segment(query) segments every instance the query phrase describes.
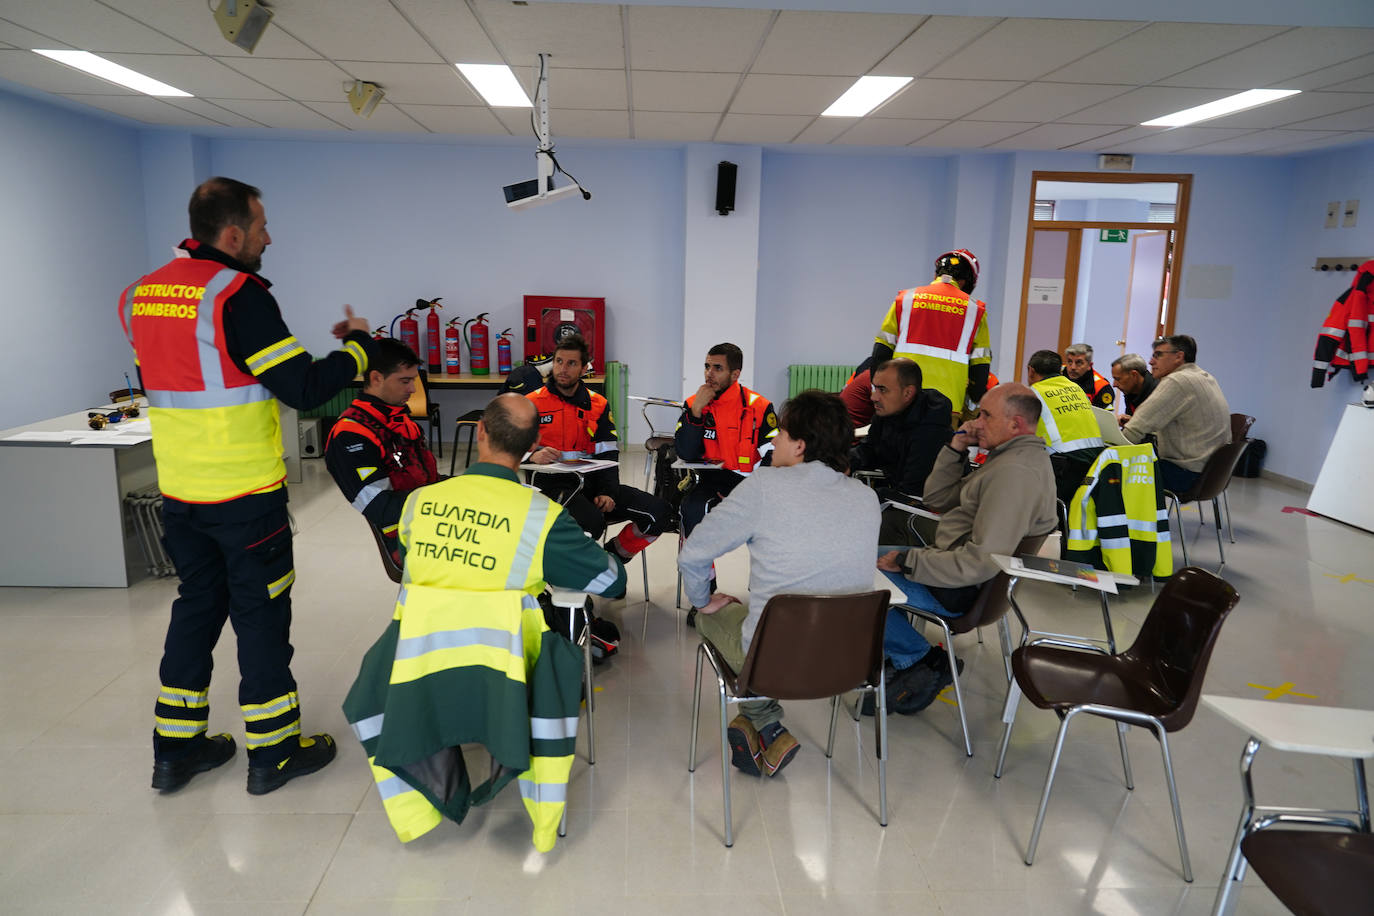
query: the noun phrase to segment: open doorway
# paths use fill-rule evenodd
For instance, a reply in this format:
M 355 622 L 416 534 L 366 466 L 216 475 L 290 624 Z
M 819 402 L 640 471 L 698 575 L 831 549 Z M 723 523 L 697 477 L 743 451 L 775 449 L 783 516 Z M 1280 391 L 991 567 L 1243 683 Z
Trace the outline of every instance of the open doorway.
M 1033 174 L 1016 364 L 1011 376 L 1024 381 L 1025 363 L 1031 353 L 1044 348 L 1062 353 L 1071 342 L 1086 342 L 1094 347 L 1096 368 L 1105 375 L 1111 360 L 1130 351 L 1148 356 L 1150 343 L 1161 334 L 1172 333 L 1177 293 L 1176 273 L 1181 262 L 1191 175 L 1069 173 L 1037 172 Z

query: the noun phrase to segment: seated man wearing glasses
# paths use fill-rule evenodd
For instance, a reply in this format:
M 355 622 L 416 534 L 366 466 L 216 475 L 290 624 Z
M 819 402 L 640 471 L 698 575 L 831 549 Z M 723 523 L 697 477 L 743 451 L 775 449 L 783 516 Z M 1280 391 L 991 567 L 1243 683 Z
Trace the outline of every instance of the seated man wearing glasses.
M 1175 335 L 1155 340 L 1149 365 L 1157 384 L 1147 400 L 1140 404 L 1122 430 L 1125 439 L 1138 444 L 1150 436 L 1155 437 L 1158 459 L 1158 479 L 1164 488 L 1175 493 L 1185 493 L 1198 479 L 1207 460 L 1215 450 L 1230 442 L 1230 412 L 1228 403 L 1215 378 L 1196 364 L 1197 343 L 1190 335 Z
M 871 591 L 880 517 L 878 500 L 873 490 L 846 476 L 848 448 L 852 432 L 844 404 L 837 395 L 812 389 L 801 393 L 785 406 L 772 443 L 772 466 L 758 466 L 694 528 L 682 547 L 678 562 L 687 596 L 699 612 L 695 626 L 737 673 L 742 668 L 765 604 L 776 594 L 846 594 Z M 741 703 L 741 713 L 730 723 L 728 734 L 734 767 L 752 775 L 777 775 L 799 751 L 799 744 L 781 723 L 782 709 L 775 699 Z M 751 556 L 748 603 L 724 593 L 709 594 L 713 560 L 745 543 Z

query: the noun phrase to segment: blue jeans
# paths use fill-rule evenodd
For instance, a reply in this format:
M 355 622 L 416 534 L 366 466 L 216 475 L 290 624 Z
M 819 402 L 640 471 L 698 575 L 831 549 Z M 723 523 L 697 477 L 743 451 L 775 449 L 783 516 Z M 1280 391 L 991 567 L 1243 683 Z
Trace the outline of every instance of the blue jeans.
M 913 626 L 906 614 L 894 607 L 889 607 L 884 632 L 884 652 L 895 668 L 901 670 L 909 667 L 924 657 L 930 649 L 930 644 Z M 956 616 L 943 607 L 924 585 L 910 581 L 900 573 L 884 571 L 884 575 L 905 594 L 905 604 L 946 617 Z

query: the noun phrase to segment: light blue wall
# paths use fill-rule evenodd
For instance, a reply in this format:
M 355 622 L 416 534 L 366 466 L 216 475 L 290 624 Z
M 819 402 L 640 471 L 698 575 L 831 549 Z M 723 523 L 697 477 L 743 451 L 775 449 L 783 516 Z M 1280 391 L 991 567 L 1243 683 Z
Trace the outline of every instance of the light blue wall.
M 900 289 L 930 281 L 933 257 L 947 241 L 936 227 L 952 225 L 947 213 L 948 162 L 943 158 L 866 155 L 817 155 L 769 151 L 765 154 L 758 283 L 757 370 L 754 377 L 759 391 L 780 404 L 787 394 L 786 366 L 793 363 L 856 364 L 868 356 L 884 313 Z
M 144 206 L 139 163 L 139 133 L 135 129 L 0 91 L 0 273 L 5 279 L 0 318 L 10 357 L 10 383 L 0 402 L 0 430 L 105 403 L 109 391 L 123 384 L 124 373 L 133 371 L 133 355 L 120 327 L 116 307 L 120 291 L 139 276 L 145 265 Z

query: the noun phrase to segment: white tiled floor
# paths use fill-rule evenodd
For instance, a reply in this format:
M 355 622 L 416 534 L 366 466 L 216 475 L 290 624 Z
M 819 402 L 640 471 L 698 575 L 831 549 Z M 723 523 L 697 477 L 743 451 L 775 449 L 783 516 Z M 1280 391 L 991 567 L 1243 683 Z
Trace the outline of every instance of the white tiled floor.
M 447 823 L 407 846 L 397 841 L 381 809 L 363 756 L 339 709 L 363 653 L 389 620 L 394 595 L 360 519 L 338 496 L 319 461 L 306 461 L 306 484 L 293 489 L 297 527 L 293 637 L 306 729 L 331 731 L 340 741 L 340 758 L 326 770 L 259 799 L 245 794 L 243 757 L 165 798 L 149 789 L 151 716 L 162 637 L 175 582 L 146 580 L 127 590 L 0 589 L 0 910 L 9 913 L 598 913 L 1021 913 L 1202 914 L 1211 904 L 1241 802 L 1236 766 L 1245 736 L 1204 709 L 1172 742 L 1196 882 L 1182 882 L 1156 742 L 1138 729 L 1130 737 L 1137 789 L 1125 791 L 1110 724 L 1080 720 L 1070 735 L 1035 866 L 1021 862 L 1057 722 L 1052 714 L 1022 707 L 1003 780 L 992 779 L 1004 685 L 995 643 L 960 638 L 976 756 L 963 756 L 954 706 L 939 701 L 918 717 L 893 717 L 889 827 L 879 828 L 871 724 L 842 722 L 833 761 L 821 754 L 828 709 L 823 703 L 788 703 L 787 722 L 805 749 L 776 781 L 733 776 L 735 847 L 721 844 L 721 790 L 714 707 L 706 697 L 697 774 L 685 770 L 695 639 L 673 610 L 673 539 L 649 549 L 653 601 L 645 615 L 637 562 L 631 571 L 629 600 L 602 607 L 624 632 L 621 654 L 597 672 L 597 765 L 574 764 L 568 837 L 546 856 L 532 851 L 528 822 L 513 789 L 460 825 Z M 1333 522 L 1280 511 L 1306 495 L 1259 480 L 1235 480 L 1230 491 L 1237 538 L 1224 573 L 1243 597 L 1223 631 L 1207 679 L 1207 692 L 1251 697 L 1284 682 L 1316 698 L 1275 701 L 1370 707 L 1374 537 Z M 1350 768 L 1330 760 L 1262 751 L 1255 770 L 1260 796 L 1292 804 L 1350 805 Z M 1031 586 L 1023 591 L 1033 622 L 1096 633 L 1097 605 L 1091 597 Z M 234 637 L 228 631 L 218 651 L 211 729 L 238 733 Z M 1142 587 L 1114 604 L 1119 641 L 1128 644 L 1153 599 Z M 1282 908 L 1252 876 L 1240 901 L 1242 913 L 1281 914 Z M 1194 561 L 1215 566 L 1215 540 L 1191 513 L 1187 529 Z M 748 564 L 741 551 L 719 564 L 725 589 L 744 590 Z M 639 458 L 626 458 L 626 480 L 639 478 Z

